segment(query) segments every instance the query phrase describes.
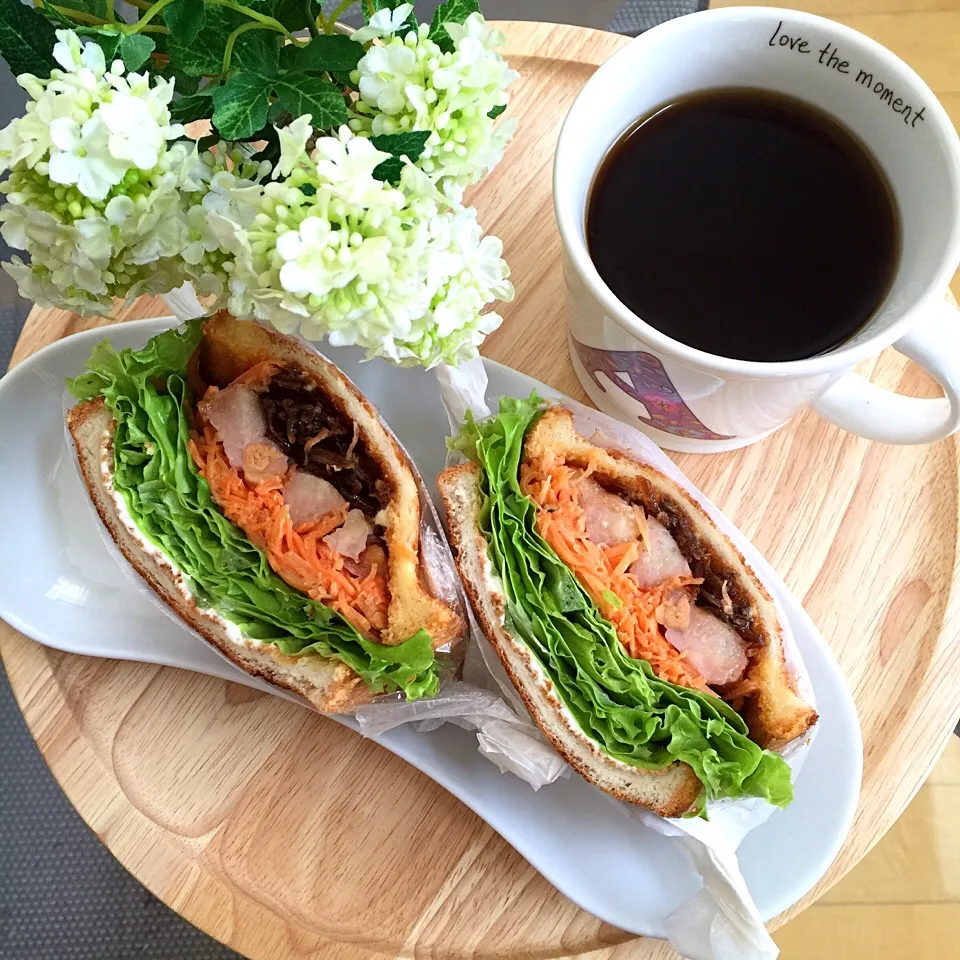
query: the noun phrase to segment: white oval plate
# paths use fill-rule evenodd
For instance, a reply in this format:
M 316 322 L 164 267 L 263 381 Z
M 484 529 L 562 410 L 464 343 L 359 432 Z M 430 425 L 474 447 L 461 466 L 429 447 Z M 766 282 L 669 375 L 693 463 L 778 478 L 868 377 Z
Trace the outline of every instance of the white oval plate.
M 0 599 L 0 615 L 20 632 L 46 645 L 72 653 L 167 664 L 278 692 L 239 671 L 136 591 L 104 545 L 65 436 L 63 417 L 64 378 L 80 373 L 93 345 L 107 334 L 117 347 L 138 346 L 173 323 L 169 317 L 86 331 L 61 340 L 32 355 L 0 381 Z M 434 779 L 481 816 L 566 896 L 605 922 L 637 934 L 664 937 L 663 918 L 697 891 L 701 881 L 678 844 L 638 824 L 580 777 L 561 780 L 537 792 L 515 777 L 501 774 L 477 751 L 474 735 L 450 724 L 423 735 L 403 726 L 378 737 L 378 742 Z M 800 899 L 826 871 L 850 828 L 858 798 L 862 767 L 861 735 L 852 698 L 830 650 L 801 605 L 772 570 L 764 565 L 758 571 L 778 595 L 814 684 L 821 724 L 797 783 L 795 801 L 748 835 L 740 848 L 741 870 L 764 920 L 770 919 Z M 356 349 L 325 350 L 384 415 L 430 485 L 444 465 L 447 422 L 432 373 L 361 362 Z M 546 397 L 560 394 L 513 369 L 488 361 L 489 397 L 528 395 L 535 388 Z

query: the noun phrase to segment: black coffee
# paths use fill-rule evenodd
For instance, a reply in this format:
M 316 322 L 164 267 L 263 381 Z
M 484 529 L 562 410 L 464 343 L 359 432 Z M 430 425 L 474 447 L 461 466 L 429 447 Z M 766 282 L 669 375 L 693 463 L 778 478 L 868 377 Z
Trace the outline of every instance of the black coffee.
M 818 355 L 847 340 L 865 324 L 889 290 L 899 257 L 899 222 L 891 190 L 877 163 L 853 134 L 823 112 L 794 98 L 750 89 L 723 89 L 696 94 L 657 110 L 625 133 L 605 158 L 596 175 L 588 204 L 587 236 L 590 255 L 604 281 L 631 311 L 670 337 L 710 353 L 743 360 L 785 361 Z

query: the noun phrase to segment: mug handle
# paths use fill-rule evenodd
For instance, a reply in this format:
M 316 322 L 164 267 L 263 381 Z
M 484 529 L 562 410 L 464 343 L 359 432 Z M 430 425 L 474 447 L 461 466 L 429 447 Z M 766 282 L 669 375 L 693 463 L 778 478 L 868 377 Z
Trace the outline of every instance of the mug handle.
M 918 363 L 938 381 L 946 396 L 937 400 L 906 397 L 877 386 L 852 371 L 842 377 L 812 404 L 813 409 L 822 417 L 848 431 L 869 439 L 894 444 L 916 444 L 933 442 L 952 435 L 960 428 L 960 314 L 955 306 L 946 300 L 937 300 L 927 307 L 921 320 L 909 333 L 893 344 L 894 349 Z

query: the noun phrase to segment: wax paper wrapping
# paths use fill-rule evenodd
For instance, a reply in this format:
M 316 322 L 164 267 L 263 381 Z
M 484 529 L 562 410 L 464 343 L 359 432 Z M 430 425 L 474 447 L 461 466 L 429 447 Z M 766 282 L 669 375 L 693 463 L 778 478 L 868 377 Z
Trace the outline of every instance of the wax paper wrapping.
M 745 834 L 766 821 L 775 809 L 758 798 L 710 803 L 708 819 L 668 819 L 610 797 L 645 827 L 674 838 L 684 848 L 703 881 L 702 889 L 664 920 L 670 941 L 682 956 L 695 960 L 773 960 L 779 951 L 765 927 L 740 872 L 736 851 Z M 476 730 L 481 750 L 502 769 L 522 777 L 536 789 L 570 771 L 555 753 L 559 766 L 544 764 L 544 751 L 553 752 L 536 728 L 524 728 L 523 721 L 528 716 L 490 646 L 475 629 L 469 660 L 472 666 L 470 684 L 450 685 L 433 705 L 432 727 L 442 718 Z M 687 490 L 735 545 L 754 569 L 758 552 L 700 492 L 649 438 L 619 421 L 568 399 L 560 404 L 574 413 L 576 431 L 599 445 L 618 450 L 639 461 L 651 464 Z M 438 381 L 453 431 L 469 408 L 479 417 L 488 413 L 485 397 L 477 391 L 487 378 L 476 370 L 439 372 Z M 359 712 L 361 727 L 369 736 L 414 718 L 418 705 L 374 705 Z M 782 629 L 785 656 L 805 700 L 815 706 L 813 688 L 780 604 L 775 601 Z M 795 782 L 817 731 L 816 726 L 800 741 L 784 752 Z M 506 731 L 510 739 L 489 737 L 488 730 Z M 486 745 L 493 738 L 494 752 Z M 514 722 L 505 711 L 515 712 Z M 488 695 L 481 698 L 477 686 Z

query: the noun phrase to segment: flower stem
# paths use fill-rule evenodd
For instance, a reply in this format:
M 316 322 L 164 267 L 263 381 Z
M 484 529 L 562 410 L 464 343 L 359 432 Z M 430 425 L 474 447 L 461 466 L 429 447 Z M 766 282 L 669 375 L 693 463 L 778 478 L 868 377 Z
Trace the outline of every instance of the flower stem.
M 116 21 L 115 8 L 115 0 L 106 0 L 106 7 L 105 9 L 107 21 L 112 23 Z
M 312 11 L 312 0 L 302 0 L 302 5 L 307 23 L 307 29 L 309 30 L 311 37 L 315 37 L 319 36 L 319 30 Z
M 221 6 L 238 12 L 276 31 L 289 35 L 289 32 L 285 26 L 274 18 L 261 13 L 233 0 L 207 0 L 210 4 Z M 170 0 L 159 0 L 160 3 L 170 2 Z
M 331 34 L 335 32 L 336 23 L 341 15 L 349 8 L 354 0 L 344 0 L 328 15 L 325 30 L 326 33 Z
M 141 32 L 149 23 L 153 19 L 174 0 L 157 0 L 135 24 L 130 25 L 129 29 L 123 31 L 126 33 L 133 34 Z
M 108 22 L 87 12 L 57 6 L 47 3 L 46 0 L 40 0 L 39 6 L 42 8 L 47 7 L 79 23 L 84 23 L 94 25 L 102 25 Z
M 252 30 L 258 30 L 269 29 L 269 27 L 255 21 L 251 20 L 235 29 L 228 37 L 224 51 L 221 75 L 226 76 L 229 70 L 232 56 L 232 52 L 236 41 L 240 35 Z

